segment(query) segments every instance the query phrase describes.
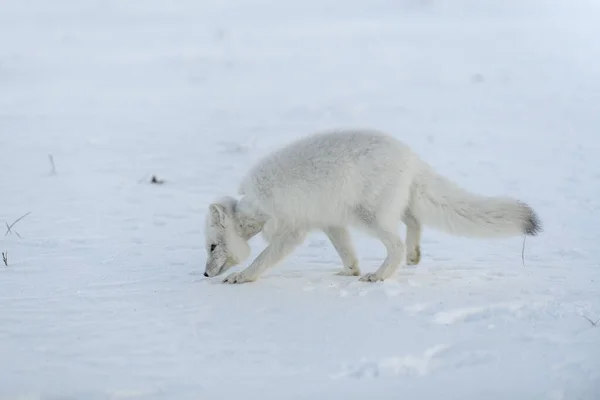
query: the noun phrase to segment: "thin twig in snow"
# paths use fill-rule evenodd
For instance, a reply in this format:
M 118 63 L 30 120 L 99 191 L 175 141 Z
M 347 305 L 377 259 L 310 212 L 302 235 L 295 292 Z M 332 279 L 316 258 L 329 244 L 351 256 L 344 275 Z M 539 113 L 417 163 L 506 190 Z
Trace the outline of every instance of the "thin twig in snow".
M 7 252 L 2 252 L 2 256 L 4 264 L 8 267 L 7 254 Z
M 20 234 L 15 230 L 16 231 L 11 230 L 11 228 L 6 221 L 5 224 L 7 228 L 7 234 L 8 232 L 13 233 L 13 232 L 20 238 L 21 238 Z
M 52 153 L 48 155 L 51 166 L 50 176 L 51 175 L 56 175 L 56 170 L 54 161 Z
M 595 322 L 591 319 L 588 317 L 584 315 L 581 316 L 588 321 L 593 327 L 597 327 L 600 322 L 600 319 L 596 320 Z
M 17 223 L 28 215 L 32 213 L 30 212 L 29 212 L 20 217 L 10 225 L 7 224 L 9 223 L 6 223 L 7 227 L 7 232 L 6 230 L 5 236 L 9 235 L 7 234 L 14 232 L 11 230 Z M 17 234 L 20 238 L 20 236 L 15 230 L 15 234 Z
M 524 256 L 525 244 L 526 236 L 524 236 L 523 244 L 522 249 L 522 262 L 523 266 L 525 266 L 524 263 Z

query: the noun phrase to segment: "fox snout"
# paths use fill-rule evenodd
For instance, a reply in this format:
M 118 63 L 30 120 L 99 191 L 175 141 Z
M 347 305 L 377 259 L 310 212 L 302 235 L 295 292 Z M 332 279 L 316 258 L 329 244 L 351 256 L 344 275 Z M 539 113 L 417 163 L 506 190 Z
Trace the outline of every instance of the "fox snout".
M 221 264 L 211 261 L 207 262 L 205 268 L 204 277 L 214 277 L 222 274 L 232 267 L 237 264 L 231 259 L 226 259 L 225 263 Z
M 211 277 L 218 276 L 221 272 L 223 269 L 223 267 L 216 267 L 207 264 L 205 268 L 204 276 L 207 277 Z

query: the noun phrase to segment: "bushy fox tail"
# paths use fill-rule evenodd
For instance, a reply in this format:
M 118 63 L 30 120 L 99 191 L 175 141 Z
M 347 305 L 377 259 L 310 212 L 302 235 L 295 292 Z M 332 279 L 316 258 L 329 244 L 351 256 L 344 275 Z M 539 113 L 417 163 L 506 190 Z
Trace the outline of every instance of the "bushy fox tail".
M 530 206 L 516 199 L 500 197 L 487 197 L 471 193 L 459 187 L 448 179 L 436 173 L 429 165 L 422 163 L 416 175 L 411 188 L 411 197 L 409 207 L 412 214 L 423 224 L 455 235 L 471 237 L 507 237 L 523 235 L 535 235 L 541 231 L 541 224 L 538 216 Z

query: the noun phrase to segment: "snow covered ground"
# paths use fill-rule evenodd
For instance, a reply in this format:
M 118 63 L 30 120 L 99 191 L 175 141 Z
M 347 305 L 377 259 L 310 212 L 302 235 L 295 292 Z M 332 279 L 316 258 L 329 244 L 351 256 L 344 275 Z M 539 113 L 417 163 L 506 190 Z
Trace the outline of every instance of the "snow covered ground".
M 600 398 L 600 327 L 588 322 L 600 319 L 600 127 L 599 8 L 593 1 L 527 0 L 314 0 L 292 1 L 262 0 L 52 0 L 0 1 L 0 222 L 9 224 L 30 211 L 9 233 L 0 232 L 0 251 L 8 253 L 8 266 L 0 265 L 0 399 L 453 399 L 594 400 Z M 514 196 L 529 202 L 541 215 L 545 232 L 526 241 L 524 267 L 521 258 L 522 238 L 492 241 L 455 238 L 429 229 L 424 232 L 421 265 L 403 269 L 385 283 L 370 284 L 333 275 L 342 265 L 325 236 L 314 233 L 294 254 L 255 283 L 233 286 L 204 278 L 203 222 L 208 203 L 219 195 L 235 193 L 240 176 L 253 160 L 280 144 L 319 129 L 359 126 L 381 128 L 404 140 L 442 173 L 477 193 Z M 377 240 L 353 233 L 364 273 L 376 269 L 385 251 Z M 147 183 L 152 173 L 166 181 L 161 186 Z M 254 256 L 264 246 L 261 238 L 252 241 Z M 52 154 L 57 172 L 52 175 L 48 154 Z

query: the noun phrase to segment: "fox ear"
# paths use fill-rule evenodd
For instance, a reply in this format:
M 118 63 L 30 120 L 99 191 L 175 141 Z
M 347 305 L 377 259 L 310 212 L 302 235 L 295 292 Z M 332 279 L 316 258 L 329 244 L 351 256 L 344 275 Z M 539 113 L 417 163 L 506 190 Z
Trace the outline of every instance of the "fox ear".
M 209 210 L 211 215 L 211 220 L 215 223 L 221 226 L 225 226 L 226 216 L 225 207 L 224 209 L 223 205 L 216 203 L 214 203 L 209 206 Z

